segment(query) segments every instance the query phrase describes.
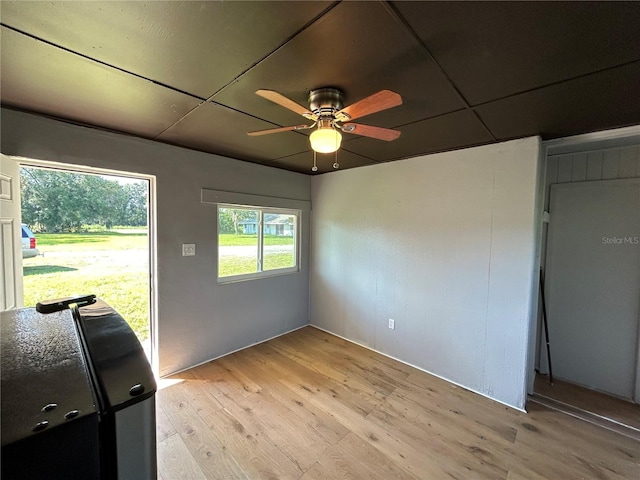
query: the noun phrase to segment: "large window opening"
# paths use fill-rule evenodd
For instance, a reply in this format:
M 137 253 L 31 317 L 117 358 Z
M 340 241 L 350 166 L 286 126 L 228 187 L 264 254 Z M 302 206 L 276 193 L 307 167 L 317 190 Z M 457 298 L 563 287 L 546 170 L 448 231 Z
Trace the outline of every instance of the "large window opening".
M 218 208 L 218 281 L 229 282 L 293 272 L 297 272 L 299 268 L 298 253 L 299 235 L 298 230 L 300 211 L 296 210 L 252 207 L 240 205 L 220 204 Z

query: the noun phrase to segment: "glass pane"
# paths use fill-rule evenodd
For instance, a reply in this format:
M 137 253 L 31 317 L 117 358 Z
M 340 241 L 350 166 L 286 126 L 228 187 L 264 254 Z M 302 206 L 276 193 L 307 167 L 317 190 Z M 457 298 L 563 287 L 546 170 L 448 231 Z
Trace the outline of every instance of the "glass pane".
M 296 265 L 295 245 L 296 231 L 296 216 L 288 214 L 265 213 L 263 221 L 263 270 L 270 270 L 295 267 Z
M 259 212 L 254 210 L 242 209 L 218 208 L 218 228 L 219 236 L 218 240 L 219 250 L 219 277 L 223 277 L 254 273 L 258 272 L 258 236 Z

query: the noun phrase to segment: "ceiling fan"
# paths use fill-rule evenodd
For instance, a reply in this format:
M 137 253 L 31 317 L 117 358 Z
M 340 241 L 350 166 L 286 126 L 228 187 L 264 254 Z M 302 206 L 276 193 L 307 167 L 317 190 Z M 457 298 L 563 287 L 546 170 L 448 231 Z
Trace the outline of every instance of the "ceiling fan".
M 310 136 L 310 143 L 314 153 L 314 164 L 313 171 L 318 171 L 315 162 L 315 152 L 322 153 L 330 153 L 337 152 L 341 145 L 342 137 L 340 131 L 387 141 L 395 140 L 400 136 L 401 131 L 351 122 L 352 120 L 385 110 L 402 104 L 402 99 L 400 95 L 390 90 L 382 90 L 346 107 L 343 106 L 343 93 L 336 88 L 326 87 L 312 90 L 309 95 L 309 109 L 273 90 L 257 90 L 256 94 L 305 117 L 314 123 L 310 125 L 305 124 L 274 128 L 263 130 L 248 132 L 248 136 L 257 136 L 288 131 L 305 130 L 317 128 Z M 336 160 L 333 168 L 339 168 Z

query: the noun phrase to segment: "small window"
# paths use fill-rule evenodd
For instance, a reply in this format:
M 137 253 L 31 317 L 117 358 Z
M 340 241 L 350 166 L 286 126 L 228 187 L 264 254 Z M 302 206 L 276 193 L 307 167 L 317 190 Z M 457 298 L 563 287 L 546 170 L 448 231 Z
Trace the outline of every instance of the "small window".
M 229 282 L 298 271 L 298 226 L 300 214 L 299 210 L 291 210 L 253 207 L 237 205 L 218 205 L 218 281 Z

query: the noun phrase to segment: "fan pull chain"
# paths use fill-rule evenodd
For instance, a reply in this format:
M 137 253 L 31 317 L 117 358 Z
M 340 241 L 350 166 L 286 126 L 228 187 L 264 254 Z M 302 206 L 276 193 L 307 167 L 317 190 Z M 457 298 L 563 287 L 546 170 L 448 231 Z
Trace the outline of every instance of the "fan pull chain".
M 316 156 L 317 154 L 314 150 L 313 152 L 313 164 L 312 171 L 315 172 L 318 170 L 316 163 L 317 158 Z
M 336 150 L 335 153 L 335 161 L 333 165 L 334 170 L 339 168 L 338 157 L 338 150 Z

